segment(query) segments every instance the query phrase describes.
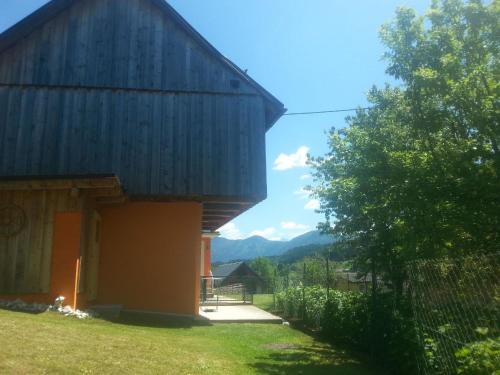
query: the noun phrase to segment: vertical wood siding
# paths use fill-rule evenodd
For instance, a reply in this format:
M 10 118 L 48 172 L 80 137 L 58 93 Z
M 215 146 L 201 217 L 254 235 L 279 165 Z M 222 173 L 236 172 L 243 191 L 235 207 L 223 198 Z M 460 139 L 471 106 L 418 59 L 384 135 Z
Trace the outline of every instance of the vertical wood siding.
M 265 148 L 265 131 L 266 115 L 264 99 L 256 93 L 256 89 L 200 46 L 152 2 L 140 0 L 88 0 L 77 2 L 31 34 L 0 54 L 0 175 L 52 175 L 113 173 L 118 175 L 128 194 L 146 196 L 201 196 L 228 197 L 257 202 L 266 197 Z M 241 82 L 238 89 L 231 85 L 232 79 Z
M 204 94 L 168 94 L 107 90 L 12 88 L 0 87 L 0 175 L 73 175 L 114 173 L 118 175 L 127 193 L 133 196 L 145 196 L 149 195 L 243 197 L 258 201 L 266 196 L 264 108 L 262 98 L 254 96 L 241 97 Z
M 167 90 L 186 90 L 246 93 L 256 94 L 256 88 L 242 81 L 239 88 L 232 88 L 230 81 L 242 79 L 199 45 L 152 3 L 141 0 L 88 0 L 76 3 L 27 37 L 0 55 L 0 83 L 70 86 L 85 86 Z
M 54 212 L 80 211 L 82 206 L 82 200 L 78 198 L 72 198 L 68 191 L 0 191 L 0 206 L 13 204 L 22 208 L 26 215 L 26 226 L 18 235 L 8 238 L 0 236 L 0 293 L 48 293 L 50 289 L 50 275 L 52 248 L 54 217 Z

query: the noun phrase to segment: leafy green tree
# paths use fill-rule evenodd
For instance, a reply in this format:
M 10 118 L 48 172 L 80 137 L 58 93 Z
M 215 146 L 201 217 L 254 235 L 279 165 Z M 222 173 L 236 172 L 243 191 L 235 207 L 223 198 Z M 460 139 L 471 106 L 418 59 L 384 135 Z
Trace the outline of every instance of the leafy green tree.
M 250 267 L 263 279 L 271 285 L 273 280 L 275 276 L 275 272 L 276 266 L 272 261 L 265 257 L 257 257 L 250 262 Z
M 434 2 L 425 16 L 418 17 L 412 9 L 398 8 L 395 20 L 382 27 L 381 37 L 388 50 L 384 57 L 388 61 L 387 73 L 396 80 L 398 85 L 372 89 L 367 97 L 373 108 L 359 111 L 347 120 L 348 126 L 340 130 L 332 129 L 329 135 L 330 152 L 325 157 L 313 159 L 318 185 L 314 190 L 327 220 L 320 226 L 323 230 L 341 236 L 340 244 L 355 249 L 357 268 L 381 275 L 400 291 L 406 277 L 403 265 L 407 260 L 477 252 L 492 252 L 500 250 L 500 66 L 499 61 L 500 39 L 500 0 L 494 0 L 486 5 L 479 0 L 443 0 Z

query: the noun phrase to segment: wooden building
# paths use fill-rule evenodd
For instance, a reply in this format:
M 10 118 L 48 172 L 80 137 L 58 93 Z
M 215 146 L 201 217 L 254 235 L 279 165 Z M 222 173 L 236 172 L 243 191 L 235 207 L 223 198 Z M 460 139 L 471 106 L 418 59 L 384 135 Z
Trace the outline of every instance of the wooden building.
M 0 35 L 0 299 L 19 298 L 30 301 L 51 302 L 59 294 L 78 306 L 97 304 L 120 304 L 126 309 L 197 315 L 202 233 L 212 232 L 266 197 L 265 133 L 285 111 L 280 102 L 219 52 L 197 32 L 164 0 L 53 0 Z
M 242 285 L 245 287 L 247 292 L 251 294 L 262 293 L 267 290 L 268 285 L 267 284 L 268 280 L 264 280 L 245 262 L 236 262 L 232 263 L 223 264 L 213 267 L 212 274 L 217 286 L 222 287 L 228 287 L 232 285 Z

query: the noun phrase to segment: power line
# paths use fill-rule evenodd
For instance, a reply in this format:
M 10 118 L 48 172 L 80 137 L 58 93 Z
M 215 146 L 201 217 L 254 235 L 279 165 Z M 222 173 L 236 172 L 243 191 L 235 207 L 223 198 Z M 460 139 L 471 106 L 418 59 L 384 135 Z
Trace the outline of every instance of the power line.
M 347 112 L 359 110 L 367 110 L 373 108 L 371 107 L 366 107 L 364 108 L 360 108 L 342 109 L 330 110 L 318 111 L 302 112 L 298 112 L 286 113 L 282 116 L 304 115 L 308 115 L 321 114 L 329 113 L 346 112 Z

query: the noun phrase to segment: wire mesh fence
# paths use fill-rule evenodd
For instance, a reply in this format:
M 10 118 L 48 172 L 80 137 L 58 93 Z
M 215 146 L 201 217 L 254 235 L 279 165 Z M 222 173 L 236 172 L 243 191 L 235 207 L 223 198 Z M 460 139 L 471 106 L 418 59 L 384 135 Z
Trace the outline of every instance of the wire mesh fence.
M 362 273 L 350 268 L 345 268 L 345 264 L 333 262 L 325 257 L 317 257 L 307 262 L 294 264 L 293 268 L 278 268 L 273 277 L 266 279 L 267 288 L 265 292 L 272 296 L 272 310 L 290 320 L 307 322 L 314 329 L 319 328 L 322 317 L 322 312 L 321 308 L 330 298 L 335 291 L 348 292 L 357 292 L 366 293 L 370 291 L 372 286 L 372 278 L 370 273 Z M 379 286 L 384 284 L 379 278 Z
M 267 284 L 271 286 L 269 293 L 279 292 L 291 288 L 299 286 L 320 286 L 328 289 L 346 291 L 352 291 L 367 292 L 371 287 L 372 282 L 370 273 L 361 273 L 348 269 L 335 268 L 333 264 L 322 258 L 319 263 L 317 262 L 312 265 L 303 263 L 301 269 L 297 271 L 291 272 L 276 273 L 275 277 Z
M 407 321 L 403 326 L 411 344 L 407 357 L 417 367 L 420 374 L 439 375 L 477 373 L 463 370 L 464 360 L 458 354 L 489 341 L 498 349 L 500 334 L 500 253 L 462 257 L 414 261 L 406 264 L 408 279 L 403 289 L 403 301 L 391 290 L 391 284 L 379 277 L 376 281 L 377 293 L 371 293 L 372 277 L 371 273 L 360 273 L 350 269 L 342 269 L 324 259 L 318 259 L 313 263 L 296 265 L 292 270 L 281 270 L 268 280 L 266 292 L 272 295 L 274 309 L 288 319 L 297 319 L 312 328 L 322 329 L 332 323 L 321 320 L 331 319 L 333 315 L 325 315 L 325 306 L 338 301 L 364 301 L 371 312 L 366 327 L 376 333 L 379 328 L 383 334 L 392 332 L 390 326 L 400 325 L 398 319 Z M 376 352 L 380 336 L 374 334 L 365 338 L 371 342 L 372 351 Z M 471 361 L 481 361 L 480 354 L 471 353 Z M 496 358 L 492 366 L 499 366 L 496 370 L 500 372 L 500 358 Z
M 500 333 L 500 301 L 499 254 L 491 254 L 450 259 L 434 260 L 421 260 L 413 262 L 408 265 L 409 283 L 412 299 L 412 307 L 418 331 L 418 337 L 424 349 L 422 356 L 417 360 L 421 374 L 456 374 L 458 365 L 456 352 L 475 342 L 481 342 L 488 339 L 498 340 Z

